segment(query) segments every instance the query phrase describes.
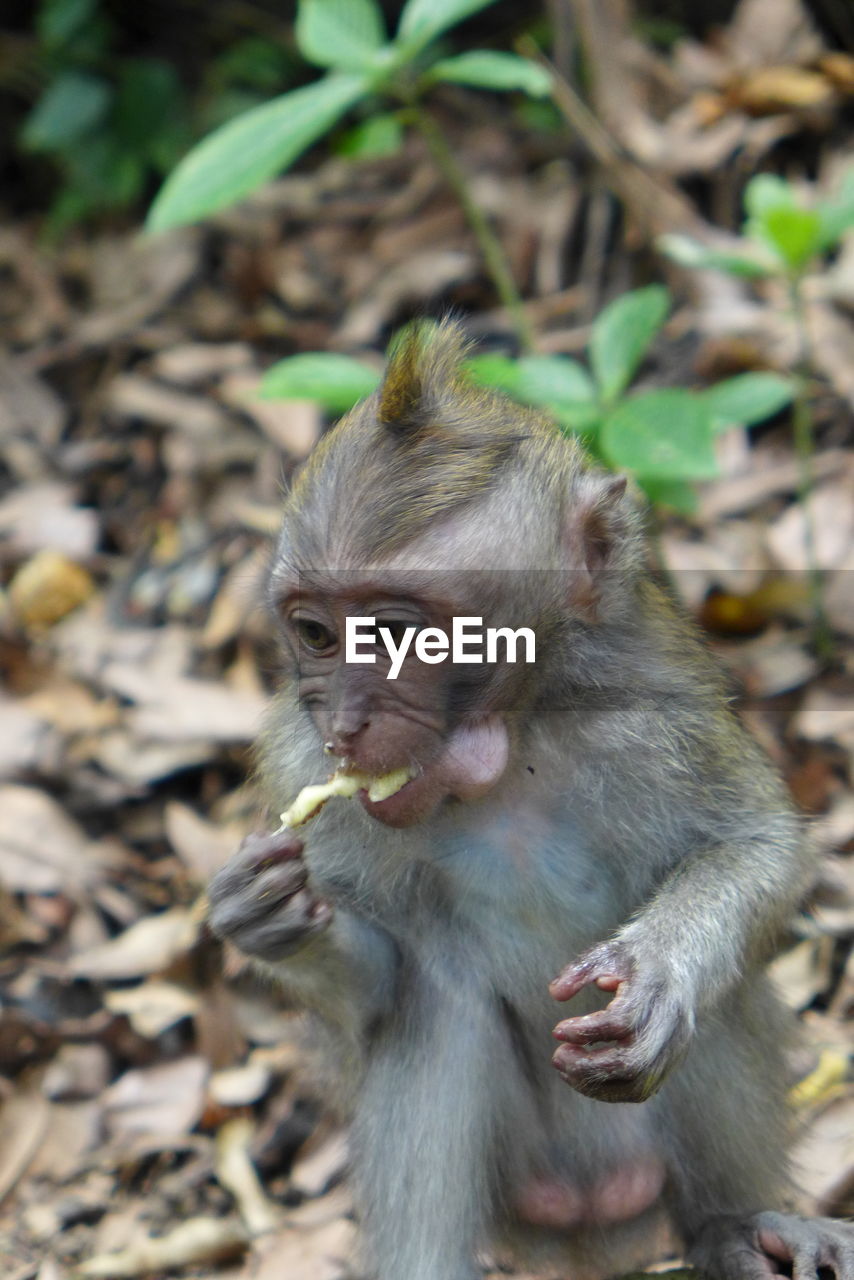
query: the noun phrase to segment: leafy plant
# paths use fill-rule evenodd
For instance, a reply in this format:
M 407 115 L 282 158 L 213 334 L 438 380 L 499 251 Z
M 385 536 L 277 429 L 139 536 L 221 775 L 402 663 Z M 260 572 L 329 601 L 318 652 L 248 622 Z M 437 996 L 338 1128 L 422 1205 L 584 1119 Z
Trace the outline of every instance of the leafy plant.
M 466 364 L 473 381 L 549 412 L 563 432 L 580 437 L 588 450 L 614 469 L 630 472 L 653 500 L 685 512 L 694 508 L 694 493 L 691 482 L 716 476 L 715 436 L 734 425 L 751 426 L 789 405 L 795 392 L 791 381 L 773 373 L 745 373 L 699 392 L 677 387 L 631 392 L 630 385 L 669 313 L 668 290 L 655 285 L 625 294 L 604 308 L 592 326 L 588 347 L 589 367 L 566 356 L 527 355 L 517 359 L 495 354 L 473 355 Z M 261 394 L 271 398 L 311 398 L 332 412 L 342 412 L 376 387 L 381 375 L 350 356 L 316 353 L 291 357 L 272 367 L 265 376 Z
M 738 251 L 722 254 L 685 235 L 662 236 L 658 246 L 669 256 L 686 267 L 718 269 L 731 275 L 759 279 L 777 278 L 787 287 L 792 321 L 797 335 L 798 355 L 794 383 L 793 431 L 800 465 L 800 498 L 803 506 L 807 557 L 810 567 L 815 638 L 819 651 L 829 652 L 828 630 L 824 618 L 820 577 L 815 554 L 815 541 L 808 501 L 813 484 L 813 422 L 809 383 L 815 366 L 804 295 L 804 281 L 817 262 L 838 245 L 843 234 L 854 226 L 854 168 L 847 172 L 835 197 L 807 204 L 793 185 L 776 175 L 758 174 L 746 185 L 744 197 L 745 219 Z
M 322 78 L 250 110 L 214 132 L 186 155 L 165 183 L 150 211 L 147 228 L 157 232 L 202 218 L 239 200 L 265 181 L 284 170 L 359 105 L 373 110 L 348 142 L 352 154 L 375 154 L 396 146 L 403 128 L 410 125 L 421 131 L 436 162 L 460 202 L 475 233 L 498 294 L 511 313 L 522 344 L 529 345 L 528 323 L 502 248 L 485 215 L 471 197 L 465 177 L 424 100 L 438 83 L 449 82 L 495 91 L 518 91 L 538 99 L 550 95 L 552 78 L 543 67 L 509 52 L 475 50 L 445 57 L 436 41 L 455 25 L 490 4 L 494 0 L 406 0 L 395 36 L 387 36 L 383 14 L 376 0 L 299 0 L 295 36 L 304 59 L 327 72 Z
M 42 0 L 35 19 L 39 73 L 45 78 L 45 87 L 23 124 L 18 138 L 22 150 L 46 156 L 61 173 L 60 190 L 49 215 L 49 229 L 55 233 L 92 211 L 124 206 L 140 196 L 150 173 L 166 173 L 187 144 L 185 99 L 176 71 L 160 58 L 113 57 L 114 28 L 99 0 Z
M 162 58 L 123 55 L 123 14 L 104 0 L 40 0 L 34 15 L 32 41 L 25 44 L 28 73 L 18 81 L 30 95 L 35 84 L 39 94 L 16 137 L 21 150 L 44 158 L 58 174 L 58 194 L 49 213 L 48 230 L 54 234 L 88 215 L 125 207 L 142 197 L 149 183 L 168 174 L 198 132 L 260 102 L 287 79 L 288 57 L 282 45 L 254 35 L 235 41 L 226 52 L 206 61 L 204 75 L 190 102 L 175 67 Z

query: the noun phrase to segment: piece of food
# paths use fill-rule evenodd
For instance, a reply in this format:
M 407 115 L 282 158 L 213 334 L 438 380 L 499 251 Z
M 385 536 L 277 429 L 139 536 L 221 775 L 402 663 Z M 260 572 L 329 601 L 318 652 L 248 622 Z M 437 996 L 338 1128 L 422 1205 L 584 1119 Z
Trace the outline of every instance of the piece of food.
M 311 785 L 304 787 L 289 808 L 280 815 L 282 826 L 294 828 L 302 825 L 317 813 L 332 796 L 352 797 L 363 789 L 367 790 L 369 799 L 378 802 L 389 798 L 402 788 L 412 775 L 410 770 L 402 768 L 377 777 L 358 772 L 334 774 L 327 783 Z

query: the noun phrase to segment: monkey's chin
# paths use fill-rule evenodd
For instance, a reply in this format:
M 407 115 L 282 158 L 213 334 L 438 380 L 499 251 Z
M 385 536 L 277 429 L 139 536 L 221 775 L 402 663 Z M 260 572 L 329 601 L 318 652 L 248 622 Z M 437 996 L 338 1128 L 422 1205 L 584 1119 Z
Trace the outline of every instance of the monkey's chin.
M 509 741 L 506 725 L 500 717 L 492 716 L 482 721 L 461 726 L 451 733 L 438 757 L 393 795 L 382 801 L 370 801 L 365 790 L 359 794 L 360 801 L 368 814 L 389 826 L 404 827 L 417 824 L 428 818 L 443 801 L 449 798 L 470 801 L 488 794 L 501 778 L 506 768 L 509 755 Z

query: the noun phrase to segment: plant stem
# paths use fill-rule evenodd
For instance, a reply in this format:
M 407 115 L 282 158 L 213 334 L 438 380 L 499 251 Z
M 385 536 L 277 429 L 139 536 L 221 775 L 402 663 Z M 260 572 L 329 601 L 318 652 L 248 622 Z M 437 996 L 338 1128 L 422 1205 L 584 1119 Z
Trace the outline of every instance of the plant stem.
M 813 419 L 809 391 L 809 383 L 812 364 L 812 349 L 803 295 L 801 278 L 793 273 L 788 280 L 789 297 L 797 339 L 796 386 L 792 415 L 794 443 L 799 467 L 798 497 L 804 520 L 804 538 L 814 642 L 817 655 L 823 660 L 831 659 L 833 650 L 832 639 L 823 601 L 823 582 L 817 555 L 814 520 L 810 502 L 814 486 L 814 442 Z
M 524 308 L 521 296 L 511 273 L 505 252 L 485 213 L 472 197 L 466 177 L 435 120 L 418 105 L 410 106 L 407 116 L 422 135 L 440 171 L 457 198 L 479 245 L 486 267 L 501 301 L 509 313 L 516 335 L 523 353 L 533 349 L 533 332 Z

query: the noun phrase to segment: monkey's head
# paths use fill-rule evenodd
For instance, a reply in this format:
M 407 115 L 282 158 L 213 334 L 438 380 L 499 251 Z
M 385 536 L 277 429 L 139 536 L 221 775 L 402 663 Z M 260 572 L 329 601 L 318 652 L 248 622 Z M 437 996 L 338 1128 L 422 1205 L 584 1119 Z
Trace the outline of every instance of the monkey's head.
M 578 448 L 538 414 L 472 385 L 460 365 L 465 347 L 457 325 L 446 323 L 407 329 L 393 349 L 381 388 L 346 416 L 323 440 L 291 490 L 270 582 L 270 600 L 282 625 L 292 676 L 324 744 L 350 768 L 376 775 L 406 766 L 415 775 L 397 795 L 376 804 L 361 796 L 370 814 L 393 826 L 420 822 L 446 799 L 470 800 L 489 792 L 512 762 L 534 708 L 547 708 L 566 672 L 562 657 L 581 630 L 603 625 L 627 607 L 627 589 L 642 556 L 635 512 L 624 483 L 585 464 Z M 489 661 L 471 662 L 472 654 L 490 657 L 489 631 L 532 629 L 537 649 L 533 663 L 520 636 L 515 656 L 498 634 Z M 453 655 L 454 620 L 469 619 L 466 654 Z M 355 619 L 375 619 L 376 644 L 366 622 L 354 632 Z M 482 645 L 470 636 L 482 630 Z

